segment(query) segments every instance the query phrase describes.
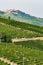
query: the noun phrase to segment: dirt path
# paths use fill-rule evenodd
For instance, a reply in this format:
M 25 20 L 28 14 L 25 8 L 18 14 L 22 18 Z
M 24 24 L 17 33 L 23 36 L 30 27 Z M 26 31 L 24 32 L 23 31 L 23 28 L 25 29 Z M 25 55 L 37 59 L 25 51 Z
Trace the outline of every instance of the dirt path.
M 32 38 L 15 38 L 10 41 L 15 42 L 20 42 L 24 41 L 35 40 L 43 40 L 43 37 L 34 37 Z
M 5 63 L 12 65 L 17 65 L 17 63 L 12 62 L 6 58 L 2 57 L 0 57 L 0 60 L 4 62 Z

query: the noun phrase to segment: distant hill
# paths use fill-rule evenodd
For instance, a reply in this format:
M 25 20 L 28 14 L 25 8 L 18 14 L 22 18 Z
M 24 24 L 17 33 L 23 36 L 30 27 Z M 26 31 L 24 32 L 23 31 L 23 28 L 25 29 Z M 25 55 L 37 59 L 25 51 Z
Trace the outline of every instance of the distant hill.
M 6 12 L 0 11 L 0 16 L 3 16 L 5 13 Z
M 43 18 L 38 18 L 34 16 L 32 16 L 23 12 L 19 10 L 9 10 L 5 11 L 0 11 L 0 17 L 3 17 L 8 18 L 10 15 L 10 19 L 12 19 L 18 21 L 27 23 L 40 26 L 43 26 Z

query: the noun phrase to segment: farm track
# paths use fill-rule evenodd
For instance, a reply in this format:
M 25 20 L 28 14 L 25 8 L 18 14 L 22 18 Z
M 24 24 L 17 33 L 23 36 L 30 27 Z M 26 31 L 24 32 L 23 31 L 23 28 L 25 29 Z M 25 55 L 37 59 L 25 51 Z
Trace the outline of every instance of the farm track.
M 4 62 L 5 63 L 12 65 L 17 65 L 17 63 L 14 63 L 12 60 L 12 62 L 6 58 L 2 57 L 0 57 L 0 60 Z
M 32 38 L 15 38 L 10 40 L 13 42 L 20 42 L 25 41 L 36 40 L 43 40 L 43 37 L 34 37 Z

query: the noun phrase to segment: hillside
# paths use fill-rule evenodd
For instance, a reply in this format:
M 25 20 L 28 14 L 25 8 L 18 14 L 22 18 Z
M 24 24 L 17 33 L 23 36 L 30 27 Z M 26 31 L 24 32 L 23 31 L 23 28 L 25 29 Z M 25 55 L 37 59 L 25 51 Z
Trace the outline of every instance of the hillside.
M 43 35 L 43 34 L 33 31 L 27 30 L 17 27 L 8 25 L 4 23 L 0 23 L 0 37 L 1 39 L 2 35 L 6 35 L 8 40 L 14 38 L 25 38 L 38 37 L 42 37 Z
M 21 42 L 17 42 L 11 43 L 11 39 L 13 38 L 15 39 L 19 38 L 17 39 L 22 38 L 27 38 L 25 39 L 30 38 L 43 37 L 43 26 L 41 27 L 42 26 L 38 26 L 34 25 L 21 22 L 13 20 L 2 18 L 0 16 L 0 39 L 4 39 L 5 40 L 6 38 L 6 41 L 2 42 L 4 41 L 0 42 L 0 57 L 6 58 L 10 60 L 12 62 L 17 63 L 17 65 L 24 65 L 22 64 L 27 65 L 43 65 L 43 40 L 32 40 Z M 4 65 L 2 64 L 6 65 L 7 65 L 7 64 L 1 61 L 0 60 L 0 64 L 1 64 Z M 5 36 L 6 36 L 6 37 L 5 38 Z
M 34 65 L 34 64 L 37 65 L 43 65 L 43 41 L 42 41 L 36 40 L 38 41 L 31 41 L 23 42 L 19 42 L 14 44 L 8 43 L 1 43 L 0 46 L 0 57 L 8 58 L 10 61 L 14 61 L 14 62 L 18 64 L 16 65 L 23 65 L 23 58 L 24 60 L 24 64 L 27 65 L 31 65 L 29 64 Z
M 39 26 L 43 26 L 43 18 L 38 18 L 34 16 L 32 16 L 28 14 L 26 14 L 26 13 L 19 10 L 8 10 L 6 11 L 0 11 L 0 17 L 9 18 L 9 16 L 11 20 L 14 20 L 22 22 L 31 24 Z
M 43 27 L 39 27 L 28 24 L 23 23 L 14 21 L 12 20 L 13 21 L 6 19 L 0 18 L 0 36 L 2 34 L 6 34 L 7 37 L 16 38 L 25 38 L 38 37 L 42 37 L 43 36 L 42 32 L 43 34 Z
M 9 25 L 21 28 L 27 30 L 29 30 L 41 33 L 43 34 L 43 26 L 41 27 L 42 26 L 38 26 L 34 25 L 21 22 L 13 20 L 2 18 L 0 18 L 0 22 L 5 23 Z

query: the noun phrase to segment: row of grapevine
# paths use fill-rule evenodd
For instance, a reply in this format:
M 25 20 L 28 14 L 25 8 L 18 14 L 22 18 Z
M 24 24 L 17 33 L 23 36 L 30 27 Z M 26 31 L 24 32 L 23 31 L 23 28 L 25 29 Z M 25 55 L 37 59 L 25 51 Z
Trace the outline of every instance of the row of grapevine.
M 22 42 L 12 44 L 10 43 L 0 43 L 0 56 L 3 57 L 10 59 L 10 60 L 15 62 L 19 65 L 23 65 L 23 58 L 24 60 L 24 64 L 27 65 L 31 65 L 29 64 L 34 65 L 34 64 L 39 65 L 43 65 L 43 50 L 42 45 L 43 47 L 43 41 L 41 41 L 37 40 L 39 41 L 35 41 L 31 42 L 33 41 L 24 42 L 20 43 Z M 36 42 L 37 42 L 37 43 L 36 44 Z M 32 46 L 31 47 L 31 45 L 32 45 Z M 41 47 L 40 48 L 40 46 L 41 46 Z
M 4 22 L 5 23 L 13 26 L 22 28 L 33 31 L 38 32 L 43 34 L 43 27 L 39 26 L 37 26 L 25 23 L 17 21 L 7 19 L 1 18 L 0 17 L 0 22 Z

